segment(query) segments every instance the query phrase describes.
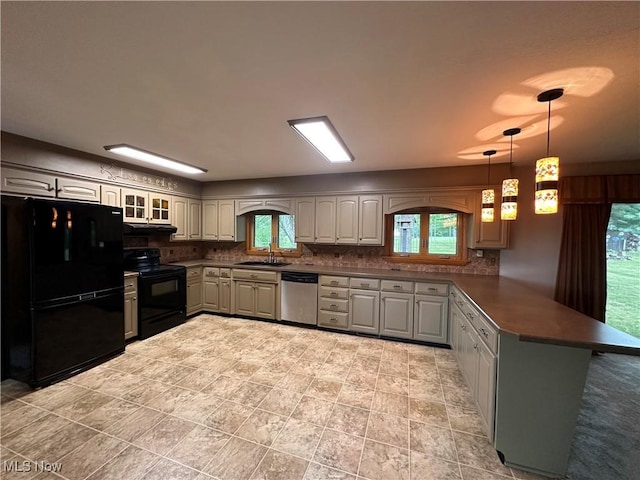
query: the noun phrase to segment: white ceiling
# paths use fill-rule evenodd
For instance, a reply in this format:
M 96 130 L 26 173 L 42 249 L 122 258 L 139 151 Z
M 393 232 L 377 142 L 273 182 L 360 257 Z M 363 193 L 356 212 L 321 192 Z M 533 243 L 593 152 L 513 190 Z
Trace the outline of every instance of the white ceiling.
M 127 143 L 210 170 L 199 181 L 463 165 L 485 162 L 480 152 L 500 141 L 503 155 L 494 157 L 496 162 L 508 161 L 508 140 L 500 133 L 508 127 L 524 127 L 522 135 L 514 137 L 514 164 L 527 166 L 546 154 L 546 104 L 537 103 L 536 95 L 547 88 L 564 87 L 567 93 L 552 104 L 551 153 L 560 155 L 562 162 L 640 160 L 640 2 L 167 2 L 2 2 L 2 130 L 116 159 L 101 148 L 106 144 Z M 328 114 L 356 158 L 352 164 L 330 165 L 288 127 L 288 119 Z

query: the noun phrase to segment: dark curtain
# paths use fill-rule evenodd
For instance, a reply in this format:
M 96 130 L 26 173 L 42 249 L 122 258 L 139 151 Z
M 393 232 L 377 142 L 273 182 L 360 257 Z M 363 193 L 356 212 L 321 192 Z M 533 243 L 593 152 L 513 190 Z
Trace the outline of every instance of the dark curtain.
M 555 300 L 600 321 L 605 322 L 606 292 L 606 234 L 612 203 L 631 203 L 640 202 L 640 175 L 589 176 L 565 177 L 560 179 L 559 196 L 563 209 L 563 227 L 555 294 Z

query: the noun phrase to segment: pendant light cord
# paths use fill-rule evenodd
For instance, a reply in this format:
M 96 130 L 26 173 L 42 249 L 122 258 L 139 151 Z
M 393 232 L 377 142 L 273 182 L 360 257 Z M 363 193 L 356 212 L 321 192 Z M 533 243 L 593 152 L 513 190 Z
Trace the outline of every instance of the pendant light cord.
M 487 185 L 490 185 L 490 175 L 491 159 L 491 155 L 489 155 L 488 158 L 488 176 Z
M 550 117 L 551 105 L 551 101 L 549 101 L 548 104 L 548 117 L 547 136 L 547 155 L 545 156 L 549 157 L 550 147 Z
M 512 167 L 512 161 L 513 143 L 513 135 L 514 134 L 510 135 L 510 177 L 513 178 Z

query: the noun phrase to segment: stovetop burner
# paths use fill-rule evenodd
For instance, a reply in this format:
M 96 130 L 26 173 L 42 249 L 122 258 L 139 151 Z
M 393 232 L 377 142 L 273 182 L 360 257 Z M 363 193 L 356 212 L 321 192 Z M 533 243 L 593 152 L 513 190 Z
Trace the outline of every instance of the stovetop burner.
M 160 264 L 160 250 L 157 248 L 136 248 L 134 249 L 126 249 L 123 253 L 124 266 L 125 270 L 134 271 L 138 272 L 143 276 L 147 276 L 158 275 L 173 272 L 177 272 L 186 271 L 185 267 L 181 266 Z

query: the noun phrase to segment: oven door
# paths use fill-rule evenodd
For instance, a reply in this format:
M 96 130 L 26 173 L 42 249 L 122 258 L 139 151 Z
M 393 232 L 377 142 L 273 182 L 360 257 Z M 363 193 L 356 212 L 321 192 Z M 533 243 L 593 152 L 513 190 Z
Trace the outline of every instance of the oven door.
M 140 322 L 147 322 L 156 318 L 162 317 L 173 312 L 180 311 L 186 311 L 186 275 L 184 271 L 182 272 L 170 272 L 161 274 L 143 275 L 139 278 L 138 291 L 139 289 L 139 318 Z

